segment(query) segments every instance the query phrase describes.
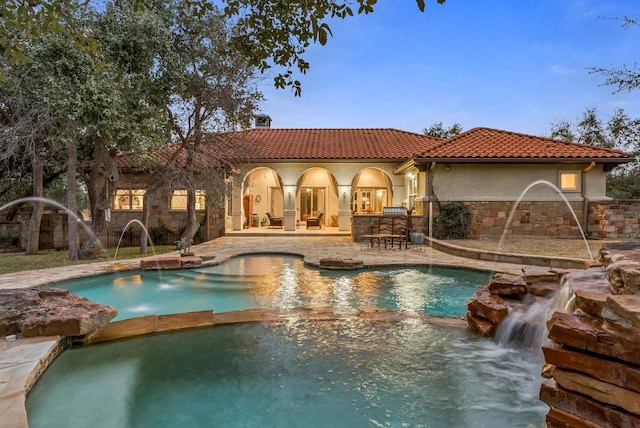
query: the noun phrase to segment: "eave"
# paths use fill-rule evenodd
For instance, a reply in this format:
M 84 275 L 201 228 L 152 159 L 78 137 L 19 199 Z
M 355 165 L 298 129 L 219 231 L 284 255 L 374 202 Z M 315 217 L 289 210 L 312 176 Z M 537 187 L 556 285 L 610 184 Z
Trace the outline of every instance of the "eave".
M 411 160 L 417 164 L 427 164 L 432 162 L 453 164 L 458 163 L 480 163 L 484 164 L 507 163 L 530 164 L 538 164 L 542 163 L 546 164 L 555 163 L 570 163 L 577 164 L 594 162 L 598 164 L 614 164 L 616 165 L 630 162 L 634 160 L 633 158 L 599 158 L 586 157 L 582 158 L 415 158 Z

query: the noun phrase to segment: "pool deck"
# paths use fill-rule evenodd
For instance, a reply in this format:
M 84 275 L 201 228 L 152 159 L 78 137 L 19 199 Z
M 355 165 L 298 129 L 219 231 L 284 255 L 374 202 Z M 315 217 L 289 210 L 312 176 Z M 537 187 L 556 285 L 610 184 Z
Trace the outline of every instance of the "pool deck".
M 270 237 L 229 236 L 193 246 L 192 250 L 206 261 L 202 265 L 221 263 L 237 255 L 277 253 L 300 255 L 307 264 L 318 265 L 322 258 L 362 260 L 364 267 L 422 265 L 437 265 L 520 274 L 526 265 L 471 259 L 451 255 L 426 246 L 411 246 L 407 249 L 386 249 L 371 248 L 365 243 L 353 242 L 350 237 L 339 236 Z M 18 338 L 14 340 L 0 339 L 0 410 L 3 426 L 19 428 L 28 427 L 25 405 L 26 395 L 40 375 L 59 352 L 61 337 Z M 20 288 L 50 285 L 72 279 L 125 270 L 140 269 L 140 258 L 123 261 L 112 261 L 0 275 L 0 289 Z M 162 255 L 176 256 L 177 252 Z

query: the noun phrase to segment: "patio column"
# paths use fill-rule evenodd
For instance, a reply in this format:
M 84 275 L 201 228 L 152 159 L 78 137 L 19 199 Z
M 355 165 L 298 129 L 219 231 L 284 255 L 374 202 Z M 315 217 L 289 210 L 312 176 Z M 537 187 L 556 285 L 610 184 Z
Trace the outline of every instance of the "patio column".
M 283 185 L 284 199 L 284 207 L 283 212 L 284 220 L 283 225 L 284 225 L 283 229 L 286 231 L 296 231 L 296 185 Z
M 232 214 L 231 212 L 232 220 L 232 230 L 237 231 L 242 230 L 243 226 L 243 199 L 242 190 L 241 186 L 233 185 L 231 199 L 232 197 Z
M 349 231 L 350 229 L 351 209 L 350 205 L 351 193 L 351 185 L 338 185 L 339 193 L 338 191 L 339 198 L 338 223 L 339 231 Z

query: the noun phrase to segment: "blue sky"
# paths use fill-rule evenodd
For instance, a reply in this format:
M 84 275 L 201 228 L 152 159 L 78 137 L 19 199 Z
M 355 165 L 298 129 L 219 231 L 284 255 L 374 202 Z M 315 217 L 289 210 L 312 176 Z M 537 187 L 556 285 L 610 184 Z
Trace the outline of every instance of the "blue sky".
M 640 17 L 640 2 L 636 0 L 448 0 L 443 6 L 428 0 L 425 12 L 420 13 L 414 0 L 379 0 L 374 13 L 331 22 L 333 36 L 324 47 L 312 45 L 304 58 L 311 63 L 310 72 L 298 78 L 302 83 L 302 97 L 296 98 L 291 91 L 273 89 L 271 78 L 266 78 L 260 88 L 267 98 L 260 111 L 271 116 L 273 128 L 395 128 L 418 133 L 440 120 L 446 127 L 458 121 L 465 130 L 483 126 L 537 135 L 547 135 L 553 121 L 564 120 L 575 122 L 587 107 L 596 107 L 601 118 L 605 119 L 617 108 L 622 107 L 632 118 L 640 117 L 640 91 L 612 94 L 614 88 L 603 86 L 604 76 L 589 73 L 588 67 L 632 65 L 640 59 L 640 28 L 623 29 L 619 22 L 606 19 L 627 16 Z

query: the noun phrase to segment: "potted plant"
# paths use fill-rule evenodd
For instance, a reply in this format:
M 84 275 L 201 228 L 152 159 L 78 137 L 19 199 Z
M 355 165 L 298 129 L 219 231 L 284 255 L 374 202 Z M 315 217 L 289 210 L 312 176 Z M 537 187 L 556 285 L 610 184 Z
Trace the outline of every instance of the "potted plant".
M 424 243 L 425 236 L 423 233 L 419 232 L 414 232 L 410 233 L 410 236 L 412 243 L 420 245 L 423 245 Z
M 189 239 L 183 236 L 180 240 L 176 241 L 175 241 L 177 249 L 178 250 L 180 251 L 180 255 L 184 257 L 185 256 L 192 256 L 195 254 L 190 251 L 190 249 L 194 242 L 193 239 Z

